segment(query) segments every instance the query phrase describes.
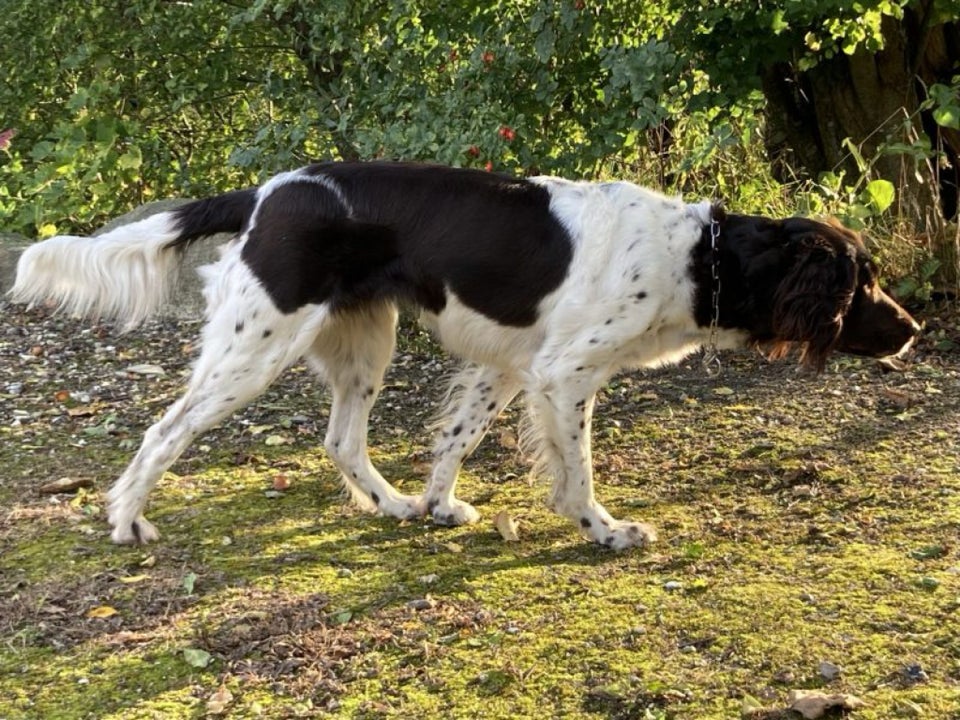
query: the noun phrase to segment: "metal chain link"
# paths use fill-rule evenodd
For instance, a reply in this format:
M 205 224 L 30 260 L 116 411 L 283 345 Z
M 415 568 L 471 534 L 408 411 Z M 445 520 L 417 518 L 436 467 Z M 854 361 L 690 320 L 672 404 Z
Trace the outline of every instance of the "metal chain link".
M 710 225 L 711 247 L 711 271 L 712 289 L 710 330 L 708 343 L 705 349 L 702 361 L 703 369 L 708 376 L 714 377 L 719 375 L 722 371 L 722 367 L 717 346 L 717 340 L 719 324 L 721 283 L 720 276 L 720 258 L 719 247 L 720 223 L 715 219 L 711 218 Z

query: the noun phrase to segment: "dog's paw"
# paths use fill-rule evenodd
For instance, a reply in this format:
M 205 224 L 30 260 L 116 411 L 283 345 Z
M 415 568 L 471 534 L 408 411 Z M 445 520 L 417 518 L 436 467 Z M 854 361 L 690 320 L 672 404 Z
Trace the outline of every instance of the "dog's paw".
M 376 509 L 384 515 L 396 518 L 400 520 L 412 520 L 423 517 L 427 512 L 426 505 L 421 496 L 404 495 L 399 493 L 387 498 L 376 498 Z
M 455 498 L 448 502 L 443 502 L 435 500 L 429 502 L 428 511 L 435 524 L 447 526 L 456 526 L 475 523 L 480 520 L 480 513 L 471 505 Z
M 644 547 L 657 541 L 657 533 L 653 527 L 645 523 L 613 520 L 614 521 L 601 525 L 598 532 L 591 535 L 591 539 L 600 544 L 618 551 L 634 547 Z
M 148 521 L 141 515 L 131 522 L 118 522 L 114 523 L 114 528 L 111 534 L 111 540 L 117 544 L 145 544 L 157 541 L 160 536 L 154 525 Z

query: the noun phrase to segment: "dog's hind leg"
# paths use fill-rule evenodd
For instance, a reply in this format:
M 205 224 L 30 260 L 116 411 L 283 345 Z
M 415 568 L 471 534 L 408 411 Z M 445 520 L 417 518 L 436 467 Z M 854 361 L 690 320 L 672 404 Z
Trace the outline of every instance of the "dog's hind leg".
M 498 415 L 519 391 L 521 384 L 514 376 L 492 367 L 469 367 L 454 379 L 449 413 L 443 421 L 441 433 L 437 440 L 434 451 L 435 459 L 430 479 L 423 495 L 427 510 L 437 524 L 458 525 L 477 521 L 480 515 L 473 506 L 454 497 L 457 475 L 464 460 L 475 450 Z
M 138 453 L 109 492 L 109 520 L 113 528 L 111 539 L 118 543 L 144 543 L 159 538 L 156 528 L 142 516 L 148 494 L 162 475 L 195 438 L 261 394 L 282 371 L 304 353 L 330 314 L 325 306 L 307 306 L 294 313 L 284 314 L 277 310 L 243 265 L 235 263 L 224 268 L 222 275 L 226 295 L 211 307 L 208 323 L 204 328 L 201 353 L 195 365 L 185 393 L 146 433 Z
M 352 311 L 338 313 L 316 338 L 309 351 L 307 361 L 328 381 L 332 394 L 332 405 L 324 446 L 341 473 L 346 487 L 356 501 L 364 508 L 402 519 L 409 519 L 423 515 L 425 509 L 419 497 L 401 494 L 383 478 L 370 461 L 367 444 L 369 414 L 382 386 L 383 376 L 393 354 L 397 317 L 396 307 L 387 303 L 377 303 Z

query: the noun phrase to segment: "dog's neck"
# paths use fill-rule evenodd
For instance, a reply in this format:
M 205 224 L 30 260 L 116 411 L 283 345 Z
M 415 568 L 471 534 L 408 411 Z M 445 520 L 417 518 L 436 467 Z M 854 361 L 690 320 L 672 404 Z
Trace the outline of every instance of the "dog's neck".
M 699 327 L 708 328 L 716 316 L 718 328 L 743 330 L 755 341 L 769 340 L 771 333 L 773 299 L 777 284 L 792 261 L 793 253 L 783 234 L 780 223 L 766 218 L 726 213 L 720 205 L 714 205 L 711 214 L 711 222 L 704 225 L 692 255 L 690 271 L 695 281 L 694 315 Z

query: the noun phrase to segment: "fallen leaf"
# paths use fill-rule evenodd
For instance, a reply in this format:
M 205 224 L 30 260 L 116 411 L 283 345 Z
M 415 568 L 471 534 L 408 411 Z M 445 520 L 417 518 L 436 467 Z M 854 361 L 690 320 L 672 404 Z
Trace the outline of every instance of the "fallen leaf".
M 729 396 L 735 394 L 735 392 L 732 388 L 724 386 L 713 388 L 713 394 L 721 396 Z
M 47 603 L 40 607 L 39 610 L 42 613 L 52 615 L 67 615 L 67 610 L 60 606 L 51 603 Z
M 70 408 L 67 409 L 67 415 L 70 417 L 88 417 L 96 414 L 96 410 L 93 406 L 87 405 L 83 405 Z
M 518 524 L 509 514 L 506 510 L 501 510 L 495 516 L 493 520 L 495 526 L 503 539 L 507 542 L 519 542 L 519 537 L 517 532 L 518 528 Z
M 166 374 L 165 370 L 161 366 L 153 364 L 136 364 L 126 368 L 126 372 L 129 373 L 143 375 L 151 375 L 162 376 Z
M 82 488 L 93 487 L 93 481 L 85 478 L 79 478 L 63 477 L 40 486 L 37 491 L 43 494 L 53 494 L 69 492 Z
M 141 582 L 150 579 L 151 576 L 147 574 L 140 574 L 136 575 L 126 576 L 118 578 L 119 582 L 126 584 L 133 584 Z
M 283 474 L 278 474 L 273 477 L 272 485 L 274 490 L 280 491 L 288 489 L 290 485 L 289 477 Z
M 59 390 L 54 395 L 55 400 L 59 402 L 64 402 L 70 398 L 71 393 L 66 390 Z
M 249 427 L 248 431 L 250 435 L 255 436 L 262 434 L 267 431 L 273 429 L 274 426 L 269 424 L 264 424 L 262 425 L 254 425 Z
M 284 436 L 280 435 L 270 435 L 265 439 L 264 443 L 269 446 L 276 446 L 290 443 L 290 440 Z
M 749 695 L 744 695 L 741 705 L 741 717 L 749 717 L 753 715 L 758 714 L 764 710 L 762 703 L 755 698 Z
M 853 695 L 845 694 L 826 694 L 820 691 L 792 690 L 788 695 L 787 700 L 790 704 L 789 709 L 798 712 L 807 720 L 815 720 L 824 716 L 828 710 L 836 708 L 847 710 L 855 710 L 865 707 L 866 703 Z
M 907 699 L 903 698 L 897 700 L 895 707 L 897 715 L 904 717 L 922 717 L 924 713 L 922 706 Z
M 510 428 L 502 428 L 499 432 L 499 442 L 502 447 L 509 450 L 514 450 L 519 448 L 519 442 L 517 436 Z
M 233 701 L 234 697 L 230 691 L 223 684 L 208 698 L 206 706 L 207 713 L 211 715 L 218 715 L 223 714 L 226 710 L 228 705 Z
M 185 648 L 183 651 L 183 656 L 187 663 L 193 667 L 201 669 L 205 668 L 211 663 L 212 659 L 211 654 L 201 649 L 193 648 Z
M 330 624 L 334 626 L 346 624 L 351 620 L 353 616 L 352 612 L 348 610 L 344 610 L 336 613 L 330 616 Z
M 107 618 L 117 614 L 118 611 L 114 608 L 110 606 L 100 606 L 89 609 L 86 615 L 87 618 Z
M 881 396 L 889 402 L 899 408 L 903 409 L 908 408 L 914 404 L 914 399 L 910 394 L 903 391 L 887 387 L 883 387 L 880 392 Z

